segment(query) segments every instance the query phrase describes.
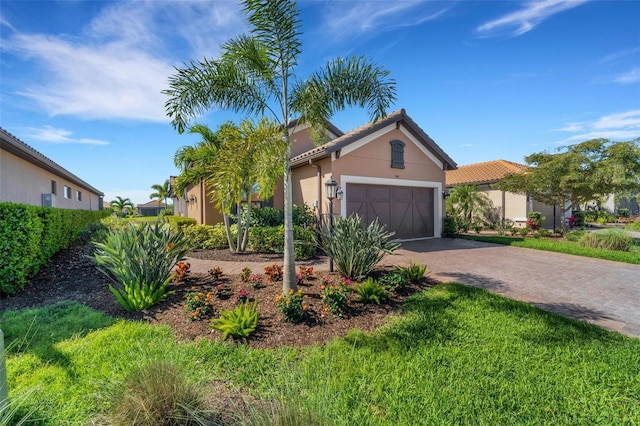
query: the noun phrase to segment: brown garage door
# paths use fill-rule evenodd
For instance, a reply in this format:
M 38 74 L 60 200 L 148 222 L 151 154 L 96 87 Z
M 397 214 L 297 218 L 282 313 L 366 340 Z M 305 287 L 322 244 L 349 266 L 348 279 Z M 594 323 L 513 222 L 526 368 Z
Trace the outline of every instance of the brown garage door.
M 347 198 L 346 202 L 347 214 L 357 213 L 368 223 L 377 218 L 381 224 L 386 224 L 387 230 L 396 232 L 395 237 L 404 239 L 411 238 L 434 237 L 434 188 L 408 187 L 359 184 L 347 184 Z

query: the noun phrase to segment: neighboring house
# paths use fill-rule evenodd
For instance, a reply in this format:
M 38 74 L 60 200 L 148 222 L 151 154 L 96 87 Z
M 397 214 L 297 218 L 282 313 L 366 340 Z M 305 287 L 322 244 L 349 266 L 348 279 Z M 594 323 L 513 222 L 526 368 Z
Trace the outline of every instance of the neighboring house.
M 440 237 L 445 207 L 443 197 L 445 182 L 445 171 L 455 169 L 456 163 L 401 109 L 374 123 L 370 123 L 344 134 L 332 124 L 327 126 L 328 143 L 316 147 L 311 138 L 311 129 L 293 122 L 290 131 L 292 142 L 291 157 L 293 194 L 293 203 L 299 205 L 306 204 L 313 208 L 319 219 L 329 211 L 324 183 L 332 177 L 341 188 L 342 200 L 334 200 L 334 213 L 344 217 L 354 213 L 361 215 L 368 222 L 377 219 L 400 238 L 406 239 Z M 207 203 L 202 203 L 207 197 L 201 184 L 187 190 L 186 199 L 189 203 L 183 211 L 185 215 L 196 218 L 199 223 L 218 223 L 220 215 Z M 273 194 L 272 205 L 278 209 L 284 206 L 282 183 Z M 185 199 L 177 201 L 177 206 L 181 206 Z
M 503 191 L 496 188 L 496 184 L 509 174 L 523 173 L 529 168 L 525 165 L 504 160 L 492 161 L 461 166 L 457 170 L 446 171 L 446 187 L 450 189 L 458 185 L 476 185 L 478 189 L 485 192 L 494 206 L 494 219 L 503 223 L 510 220 L 517 226 L 526 226 L 528 213 L 534 211 L 540 212 L 546 218 L 542 225 L 543 228 L 554 229 L 561 226 L 563 222 L 563 208 L 559 206 L 550 206 L 532 199 L 526 195 Z
M 163 209 L 168 208 L 166 204 L 158 200 L 152 200 L 148 202 L 143 204 L 137 204 L 137 208 L 138 212 L 141 216 L 158 216 Z
M 43 155 L 0 127 L 0 201 L 6 201 L 41 206 L 46 206 L 69 209 L 100 210 L 103 204 L 103 193 Z

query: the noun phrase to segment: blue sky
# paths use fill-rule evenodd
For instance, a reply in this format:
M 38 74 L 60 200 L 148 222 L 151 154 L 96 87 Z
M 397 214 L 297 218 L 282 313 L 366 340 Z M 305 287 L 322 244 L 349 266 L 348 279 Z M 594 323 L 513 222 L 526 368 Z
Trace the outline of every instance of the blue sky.
M 398 98 L 391 110 L 403 108 L 459 165 L 501 159 L 522 162 L 525 155 L 599 137 L 622 141 L 640 136 L 640 1 L 576 1 L 546 0 L 534 2 L 508 1 L 304 1 L 299 1 L 304 35 L 298 76 L 303 78 L 334 57 L 363 54 L 390 69 L 397 84 Z M 0 126 L 105 193 L 106 201 L 120 195 L 141 203 L 149 201 L 150 187 L 177 173 L 172 160 L 177 148 L 198 142 L 197 136 L 176 133 L 165 116 L 163 91 L 174 68 L 192 59 L 217 56 L 220 44 L 246 30 L 238 3 L 231 1 L 91 1 L 1 0 L 0 13 Z M 331 121 L 345 132 L 368 121 L 365 111 L 349 110 L 337 114 Z M 242 118 L 223 111 L 213 111 L 197 120 L 214 128 L 226 120 Z

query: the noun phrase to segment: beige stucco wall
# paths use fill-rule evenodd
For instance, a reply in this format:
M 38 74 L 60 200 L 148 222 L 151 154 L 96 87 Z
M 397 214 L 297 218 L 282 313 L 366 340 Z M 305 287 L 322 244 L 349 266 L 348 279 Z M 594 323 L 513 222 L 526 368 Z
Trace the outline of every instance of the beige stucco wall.
M 294 133 L 290 134 L 291 148 L 291 158 L 301 154 L 314 148 L 314 143 L 311 137 L 311 129 L 305 126 L 301 128 L 294 129 Z
M 52 173 L 42 169 L 4 150 L 0 150 L 0 201 L 7 201 L 42 206 L 42 194 L 48 194 L 52 192 L 52 180 L 56 181 L 57 193 L 53 198 L 53 207 L 68 209 L 100 210 L 100 196 L 92 192 Z M 64 186 L 71 188 L 71 198 L 65 198 Z M 76 199 L 76 191 L 81 191 L 81 202 Z
M 185 205 L 186 211 L 183 211 L 183 216 L 189 217 L 195 219 L 197 224 L 201 224 L 214 225 L 223 221 L 223 216 L 214 206 L 210 200 L 206 190 L 202 184 L 193 186 L 189 186 L 186 191 L 186 195 L 185 199 L 190 199 L 191 195 L 195 197 L 196 202 Z

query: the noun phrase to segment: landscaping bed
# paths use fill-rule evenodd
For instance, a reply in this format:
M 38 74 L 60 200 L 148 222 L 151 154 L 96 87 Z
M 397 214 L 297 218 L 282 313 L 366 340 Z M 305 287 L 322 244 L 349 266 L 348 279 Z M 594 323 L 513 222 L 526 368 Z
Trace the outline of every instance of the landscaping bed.
M 42 269 L 21 292 L 12 297 L 0 299 L 0 310 L 44 307 L 60 301 L 75 301 L 115 318 L 143 321 L 154 324 L 167 324 L 182 340 L 194 340 L 202 338 L 220 340 L 221 334 L 209 327 L 210 318 L 191 320 L 185 308 L 185 295 L 194 290 L 205 294 L 221 284 L 228 287 L 229 297 L 214 300 L 214 312 L 211 318 L 217 316 L 220 310 L 233 308 L 237 303 L 235 296 L 241 288 L 249 292 L 249 299 L 258 301 L 259 327 L 247 342 L 253 348 L 273 348 L 286 345 L 295 346 L 304 346 L 327 342 L 336 337 L 343 336 L 351 329 L 370 331 L 384 324 L 387 316 L 398 311 L 405 299 L 412 294 L 435 283 L 426 277 L 421 282 L 407 284 L 402 291 L 390 294 L 390 298 L 381 305 L 352 302 L 343 317 L 336 318 L 323 309 L 320 286 L 325 278 L 332 281 L 340 279 L 339 274 L 326 272 L 314 273 L 299 286 L 305 295 L 306 315 L 301 324 L 286 323 L 277 309 L 276 297 L 282 292 L 282 282 L 267 283 L 265 278 L 263 285 L 254 289 L 243 282 L 238 275 L 223 275 L 220 280 L 215 280 L 211 275 L 191 274 L 180 282 L 169 284 L 169 290 L 173 292 L 165 300 L 149 309 L 141 312 L 128 312 L 118 303 L 108 287 L 108 279 L 98 271 L 89 257 L 91 247 L 87 244 L 78 244 L 55 255 L 48 266 Z M 282 264 L 282 258 L 277 255 L 251 254 L 233 255 L 227 250 L 207 250 L 193 253 L 189 256 L 214 260 L 228 260 L 271 262 Z M 374 271 L 374 276 L 389 270 L 383 268 Z M 251 271 L 255 274 L 264 276 L 264 271 Z

